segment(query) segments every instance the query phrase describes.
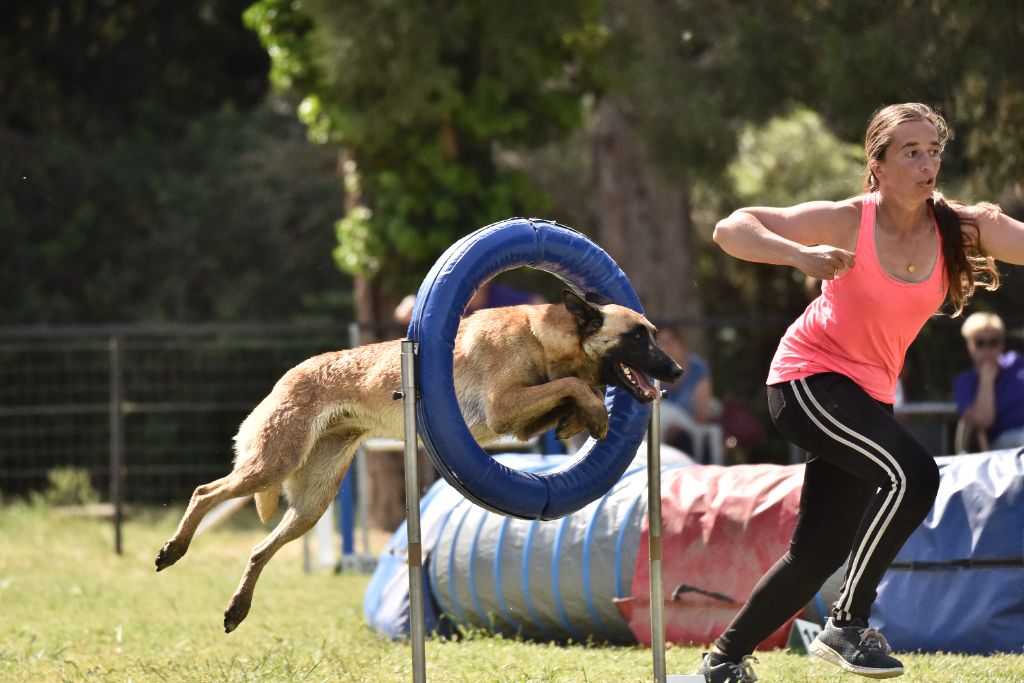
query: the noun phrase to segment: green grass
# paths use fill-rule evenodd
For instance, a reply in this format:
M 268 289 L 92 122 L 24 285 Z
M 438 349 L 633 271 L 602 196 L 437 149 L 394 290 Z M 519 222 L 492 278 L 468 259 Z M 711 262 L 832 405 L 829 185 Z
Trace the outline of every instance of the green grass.
M 383 641 L 363 623 L 361 602 L 368 577 L 320 570 L 310 575 L 302 573 L 301 543 L 290 544 L 269 564 L 258 586 L 252 611 L 237 631 L 226 636 L 221 629 L 222 612 L 237 583 L 251 547 L 264 535 L 264 529 L 243 520 L 255 517 L 251 509 L 238 513 L 242 520 L 200 535 L 183 561 L 158 575 L 153 568 L 154 555 L 176 524 L 181 510 L 139 513 L 126 524 L 123 557 L 112 553 L 112 530 L 109 522 L 63 517 L 45 509 L 18 505 L 0 509 L 0 681 L 171 681 L 319 681 L 366 682 L 411 681 L 409 643 Z M 615 682 L 652 680 L 650 651 L 639 647 L 555 646 L 472 635 L 458 641 L 428 641 L 426 652 L 428 682 Z M 1024 656 L 968 657 L 944 655 L 905 655 L 908 672 L 900 682 L 1024 682 Z M 867 680 L 837 670 L 820 661 L 779 651 L 761 654 L 757 672 L 761 681 L 824 683 Z M 690 673 L 698 663 L 699 649 L 670 647 L 667 654 L 669 673 Z

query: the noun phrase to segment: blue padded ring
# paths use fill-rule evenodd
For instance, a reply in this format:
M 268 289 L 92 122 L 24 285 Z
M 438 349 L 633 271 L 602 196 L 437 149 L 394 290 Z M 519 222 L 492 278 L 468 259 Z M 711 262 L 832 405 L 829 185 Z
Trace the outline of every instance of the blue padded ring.
M 513 218 L 480 229 L 453 244 L 435 264 L 419 288 L 407 338 L 418 343 L 416 411 L 419 434 L 436 468 L 452 486 L 478 505 L 501 514 L 526 519 L 556 519 L 575 512 L 600 497 L 616 483 L 634 457 L 643 438 L 651 409 L 620 389 L 608 388 L 605 400 L 610 410 L 609 434 L 603 441 L 588 440 L 568 465 L 553 472 L 537 474 L 519 471 L 498 463 L 480 448 L 467 428 L 456 399 L 453 374 L 454 339 L 465 307 L 479 286 L 498 273 L 523 266 L 550 272 L 581 291 L 594 291 L 628 308 L 643 313 L 631 282 L 608 254 L 579 232 L 553 222 L 534 219 Z

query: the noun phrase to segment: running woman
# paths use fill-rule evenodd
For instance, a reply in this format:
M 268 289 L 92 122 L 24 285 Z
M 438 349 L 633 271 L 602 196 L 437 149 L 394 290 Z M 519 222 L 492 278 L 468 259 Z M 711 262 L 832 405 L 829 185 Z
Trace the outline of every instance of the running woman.
M 933 505 L 940 479 L 936 463 L 924 446 L 894 418 L 892 404 L 907 349 L 928 319 L 945 305 L 958 316 L 979 284 L 993 290 L 1000 283 L 994 260 L 1024 265 L 1024 225 L 989 204 L 967 205 L 948 200 L 936 191 L 936 180 L 949 131 L 945 120 L 928 105 L 908 103 L 884 107 L 872 116 L 865 135 L 866 164 L 863 194 L 843 201 L 814 201 L 787 208 L 752 207 L 738 210 L 717 224 L 713 238 L 728 254 L 747 261 L 790 266 L 823 281 L 822 292 L 784 334 L 770 368 L 767 389 L 769 410 L 780 433 L 808 454 L 798 518 L 788 552 L 764 575 L 743 607 L 700 664 L 707 683 L 747 683 L 755 681 L 751 654 L 757 645 L 806 604 L 825 581 L 848 560 L 844 583 L 826 626 L 810 649 L 845 670 L 874 678 L 898 677 L 904 670 L 881 634 L 867 623 L 879 583 L 896 554 Z

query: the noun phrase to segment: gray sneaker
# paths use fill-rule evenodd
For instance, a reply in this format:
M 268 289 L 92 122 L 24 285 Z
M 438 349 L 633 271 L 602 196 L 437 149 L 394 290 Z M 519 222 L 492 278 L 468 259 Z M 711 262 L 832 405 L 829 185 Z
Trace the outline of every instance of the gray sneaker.
M 702 658 L 702 664 L 697 674 L 703 675 L 706 683 L 754 683 L 758 680 L 752 669 L 751 662 L 757 663 L 757 659 L 751 655 L 745 656 L 739 663 L 725 662 L 713 667 L 710 664 L 709 656 L 706 652 Z
M 892 651 L 885 639 L 879 632 L 860 619 L 854 619 L 849 626 L 841 627 L 835 625 L 834 620 L 830 618 L 825 627 L 812 643 L 808 650 L 813 654 L 848 671 L 872 678 L 881 679 L 894 677 L 904 674 L 904 669 L 902 663 L 890 655 Z

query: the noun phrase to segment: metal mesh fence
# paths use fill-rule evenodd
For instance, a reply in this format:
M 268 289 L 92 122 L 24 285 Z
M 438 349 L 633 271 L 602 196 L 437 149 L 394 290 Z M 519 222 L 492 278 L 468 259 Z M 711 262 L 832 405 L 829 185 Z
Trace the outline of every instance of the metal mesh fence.
M 158 503 L 187 500 L 195 486 L 231 470 L 232 438 L 242 419 L 267 393 L 284 371 L 316 353 L 347 347 L 351 332 L 347 327 L 243 326 L 203 326 L 159 327 L 83 327 L 54 330 L 0 328 L 0 489 L 6 495 L 21 495 L 46 486 L 48 470 L 62 466 L 87 470 L 93 486 L 104 495 L 110 490 L 112 454 L 119 447 L 125 500 L 138 503 Z
M 242 419 L 268 392 L 284 371 L 314 354 L 350 346 L 355 332 L 351 326 L 238 325 L 86 326 L 54 328 L 0 328 L 0 493 L 9 497 L 45 488 L 49 470 L 59 467 L 77 467 L 89 473 L 92 484 L 105 498 L 111 489 L 112 456 L 119 453 L 124 499 L 136 503 L 185 502 L 195 487 L 231 470 L 232 439 Z M 908 355 L 905 382 L 910 402 L 949 401 L 952 376 L 970 364 L 958 332 L 960 321 L 939 318 L 928 325 Z M 764 425 L 771 445 L 779 440 L 763 410 L 763 378 L 770 356 L 731 357 L 732 343 L 719 343 L 709 352 L 717 394 L 750 397 L 750 405 Z M 947 448 L 942 435 L 951 430 L 947 413 L 908 419 L 927 422 L 920 434 L 938 455 Z M 772 350 L 779 334 L 775 322 L 744 321 L 743 334 L 772 335 Z M 728 320 L 686 321 L 724 339 L 731 324 Z M 1017 320 L 1011 345 L 1019 344 L 1021 327 Z M 387 329 L 387 336 L 401 337 L 402 329 Z

